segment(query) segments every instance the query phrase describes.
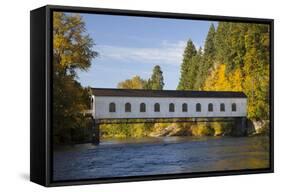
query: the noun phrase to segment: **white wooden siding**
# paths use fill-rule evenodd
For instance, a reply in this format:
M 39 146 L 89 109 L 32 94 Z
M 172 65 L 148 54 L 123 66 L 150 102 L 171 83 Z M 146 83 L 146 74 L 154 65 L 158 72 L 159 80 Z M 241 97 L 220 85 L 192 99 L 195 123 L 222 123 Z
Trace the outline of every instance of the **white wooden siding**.
M 247 106 L 247 98 L 184 98 L 176 97 L 172 98 L 156 97 L 126 97 L 104 96 L 93 96 L 94 98 L 93 116 L 98 119 L 123 118 L 154 118 L 195 117 L 241 117 L 246 116 Z M 112 101 L 116 106 L 116 112 L 109 112 L 109 105 Z M 131 112 L 125 112 L 125 104 L 130 102 L 131 106 Z M 145 102 L 146 106 L 146 112 L 140 112 L 140 104 Z M 154 104 L 159 102 L 160 106 L 160 112 L 154 112 Z M 188 106 L 188 112 L 182 112 L 182 104 L 187 102 Z M 175 108 L 175 112 L 169 112 L 169 104 L 174 102 Z M 197 102 L 201 104 L 201 112 L 196 112 L 196 106 Z M 208 112 L 208 106 L 209 102 L 213 104 L 213 112 Z M 225 111 L 221 112 L 220 107 L 221 102 L 225 104 Z M 232 103 L 236 103 L 236 111 L 233 112 L 231 107 Z

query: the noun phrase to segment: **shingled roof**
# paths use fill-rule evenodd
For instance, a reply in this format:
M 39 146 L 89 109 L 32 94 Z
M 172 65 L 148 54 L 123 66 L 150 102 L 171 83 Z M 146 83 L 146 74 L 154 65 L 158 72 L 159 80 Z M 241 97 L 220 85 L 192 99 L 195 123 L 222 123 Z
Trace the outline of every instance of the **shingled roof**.
M 190 91 L 168 90 L 155 90 L 133 89 L 121 89 L 99 88 L 91 88 L 92 92 L 93 95 L 98 96 L 108 96 L 129 97 L 177 97 L 198 98 L 247 98 L 247 97 L 243 92 L 223 91 Z

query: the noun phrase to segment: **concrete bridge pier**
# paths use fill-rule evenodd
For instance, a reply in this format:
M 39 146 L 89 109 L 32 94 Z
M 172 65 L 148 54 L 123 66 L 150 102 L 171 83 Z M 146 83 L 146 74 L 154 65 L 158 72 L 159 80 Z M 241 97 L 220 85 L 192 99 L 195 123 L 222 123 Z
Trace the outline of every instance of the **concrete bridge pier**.
M 99 145 L 100 141 L 100 131 L 99 122 L 98 120 L 93 118 L 93 122 L 92 133 L 92 144 L 95 145 Z
M 247 118 L 245 117 L 241 117 L 241 129 L 243 132 L 243 136 L 246 136 L 247 134 Z
M 234 128 L 233 127 L 232 134 L 230 135 L 237 136 L 247 136 L 247 118 L 245 117 L 237 117 L 235 121 Z

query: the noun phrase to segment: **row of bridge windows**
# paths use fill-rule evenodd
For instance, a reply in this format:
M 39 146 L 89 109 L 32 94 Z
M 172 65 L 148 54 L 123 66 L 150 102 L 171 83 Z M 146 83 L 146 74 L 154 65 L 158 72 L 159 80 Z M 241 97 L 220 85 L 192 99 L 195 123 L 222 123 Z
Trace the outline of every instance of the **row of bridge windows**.
M 112 102 L 112 103 L 109 104 L 109 112 L 116 112 L 116 104 Z M 125 106 L 125 112 L 131 112 L 131 105 L 130 103 L 126 103 Z M 146 105 L 145 103 L 141 103 L 140 106 L 140 112 L 146 112 Z M 159 103 L 155 103 L 154 106 L 154 112 L 160 112 L 160 105 Z M 170 103 L 169 106 L 169 112 L 175 112 L 175 107 L 174 103 Z M 182 112 L 188 112 L 188 107 L 187 103 L 183 103 L 182 106 Z M 213 112 L 214 110 L 213 104 L 211 103 L 209 103 L 208 106 L 208 110 L 209 112 Z M 196 105 L 196 112 L 201 112 L 201 105 L 202 104 L 198 103 Z M 232 103 L 231 108 L 231 109 L 234 113 L 237 109 L 236 103 Z M 222 103 L 220 105 L 220 111 L 223 112 L 225 111 L 225 105 L 226 104 Z

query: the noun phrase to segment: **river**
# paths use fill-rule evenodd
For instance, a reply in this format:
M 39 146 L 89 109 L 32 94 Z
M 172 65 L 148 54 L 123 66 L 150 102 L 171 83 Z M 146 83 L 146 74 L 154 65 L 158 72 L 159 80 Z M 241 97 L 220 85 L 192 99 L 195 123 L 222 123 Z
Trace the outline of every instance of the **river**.
M 129 139 L 110 139 L 102 140 L 99 146 L 94 146 L 90 144 L 84 144 L 55 148 L 53 156 L 53 180 L 56 181 L 86 179 L 149 175 L 197 172 L 248 169 L 265 168 L 269 168 L 269 138 L 265 136 L 258 136 L 254 137 L 171 137 L 151 138 Z

